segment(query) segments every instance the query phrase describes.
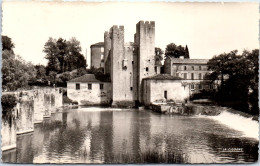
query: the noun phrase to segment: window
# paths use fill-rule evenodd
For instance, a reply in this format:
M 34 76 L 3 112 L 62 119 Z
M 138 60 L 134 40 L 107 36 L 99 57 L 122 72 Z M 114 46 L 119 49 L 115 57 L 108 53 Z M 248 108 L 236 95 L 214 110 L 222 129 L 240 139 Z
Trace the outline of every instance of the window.
M 155 65 L 154 69 L 155 67 L 155 72 L 157 75 L 157 67 Z
M 187 79 L 187 73 L 184 73 L 184 79 Z
M 104 52 L 104 47 L 101 47 L 101 52 Z
M 88 84 L 88 89 L 91 90 L 92 88 L 92 84 Z
M 200 72 L 199 74 L 199 80 L 203 79 L 202 78 L 202 74 Z
M 133 87 L 130 87 L 131 92 L 133 89 Z
M 194 80 L 194 73 L 191 73 L 191 79 Z
M 122 67 L 124 71 L 125 70 L 127 69 L 127 64 L 128 60 L 126 59 L 124 59 L 122 63 Z
M 176 73 L 176 77 L 179 77 L 179 73 Z
M 202 85 L 200 83 L 199 85 L 199 89 L 201 90 L 202 89 Z
M 187 70 L 187 68 L 188 67 L 184 66 L 184 70 Z
M 192 70 L 194 70 L 194 66 L 192 66 Z
M 146 69 L 147 73 L 149 70 L 149 68 L 147 66 Z
M 164 98 L 167 99 L 167 91 L 164 91 Z
M 105 55 L 101 54 L 101 61 L 104 60 L 104 56 Z
M 77 83 L 76 86 L 76 90 L 80 90 L 80 84 Z
M 132 61 L 132 64 L 134 64 L 134 61 Z
M 189 85 L 191 86 L 191 90 L 194 90 L 194 84 Z
M 100 84 L 100 88 L 101 90 L 104 89 L 104 84 Z
M 199 70 L 201 70 L 201 66 L 199 66 Z

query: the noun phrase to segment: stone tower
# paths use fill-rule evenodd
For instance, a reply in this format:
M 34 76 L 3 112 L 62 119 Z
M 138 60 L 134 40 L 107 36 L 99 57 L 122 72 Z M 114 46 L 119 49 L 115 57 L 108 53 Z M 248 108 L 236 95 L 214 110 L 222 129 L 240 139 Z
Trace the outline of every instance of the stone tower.
M 113 102 L 112 105 L 129 105 L 129 103 L 133 103 L 133 95 L 131 87 L 130 89 L 131 83 L 131 77 L 132 71 L 130 67 L 129 69 L 129 66 L 132 62 L 131 57 L 126 53 L 125 53 L 124 32 L 124 27 L 122 26 L 114 26 L 110 29 L 111 45 L 110 57 L 111 63 L 111 71 L 110 76 L 111 74 L 112 90 L 112 98 Z
M 138 99 L 140 103 L 143 103 L 142 95 L 143 93 L 143 86 L 142 79 L 151 76 L 155 74 L 155 68 L 154 70 L 155 64 L 155 22 L 153 21 L 139 21 L 136 25 L 135 44 L 137 45 L 138 49 L 138 95 Z
M 111 63 L 110 59 L 109 54 L 111 50 L 111 37 L 109 32 L 107 30 L 104 34 L 104 59 L 105 63 L 104 72 L 106 74 L 111 72 Z

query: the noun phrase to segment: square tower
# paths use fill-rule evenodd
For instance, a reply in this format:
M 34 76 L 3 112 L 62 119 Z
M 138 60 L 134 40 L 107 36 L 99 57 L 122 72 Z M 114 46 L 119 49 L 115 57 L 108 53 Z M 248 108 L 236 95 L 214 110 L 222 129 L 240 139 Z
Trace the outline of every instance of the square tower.
M 142 95 L 143 93 L 143 78 L 149 77 L 150 76 L 155 75 L 155 68 L 154 70 L 155 62 L 155 22 L 153 21 L 139 21 L 136 25 L 135 43 L 138 47 L 138 99 L 140 103 L 143 103 Z

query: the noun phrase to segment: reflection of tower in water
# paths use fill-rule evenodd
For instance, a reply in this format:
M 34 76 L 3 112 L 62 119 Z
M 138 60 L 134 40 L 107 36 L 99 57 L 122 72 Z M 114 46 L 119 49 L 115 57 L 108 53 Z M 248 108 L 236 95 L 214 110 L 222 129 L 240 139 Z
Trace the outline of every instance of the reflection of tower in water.
M 62 112 L 62 123 L 65 128 L 67 125 L 67 114 L 69 113 L 65 112 Z
M 111 160 L 113 157 L 113 112 L 106 112 L 101 111 L 100 114 L 99 126 L 92 126 L 91 131 L 92 132 L 91 136 L 90 151 L 90 157 L 92 160 L 96 160 L 101 159 L 105 161 L 106 162 L 111 162 Z
M 133 116 L 131 122 L 132 123 L 131 126 L 132 127 L 130 131 L 132 131 L 131 135 L 133 135 L 133 139 L 132 150 L 133 155 L 137 155 L 141 152 L 145 152 L 145 151 L 149 150 L 147 145 L 150 145 L 151 138 L 150 127 L 151 129 L 150 120 L 150 114 L 144 114 L 143 112 L 139 111 L 134 113 L 133 112 Z

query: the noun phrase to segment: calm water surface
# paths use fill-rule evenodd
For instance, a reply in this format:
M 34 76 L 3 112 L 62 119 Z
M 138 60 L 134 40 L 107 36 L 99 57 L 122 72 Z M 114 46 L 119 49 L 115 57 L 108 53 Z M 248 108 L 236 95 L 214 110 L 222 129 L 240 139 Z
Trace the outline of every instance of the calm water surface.
M 43 123 L 35 125 L 34 133 L 18 136 L 17 141 L 17 149 L 13 151 L 3 152 L 3 162 L 32 163 L 141 163 L 155 163 L 159 162 L 182 163 L 239 163 L 256 162 L 258 157 L 258 141 L 254 139 L 243 137 L 242 133 L 234 130 L 209 118 L 194 116 L 171 116 L 158 114 L 147 110 L 123 109 L 85 108 L 81 107 L 76 109 L 64 110 L 52 115 L 51 119 L 45 119 Z M 236 152 L 226 152 L 223 148 L 242 148 L 242 151 Z

